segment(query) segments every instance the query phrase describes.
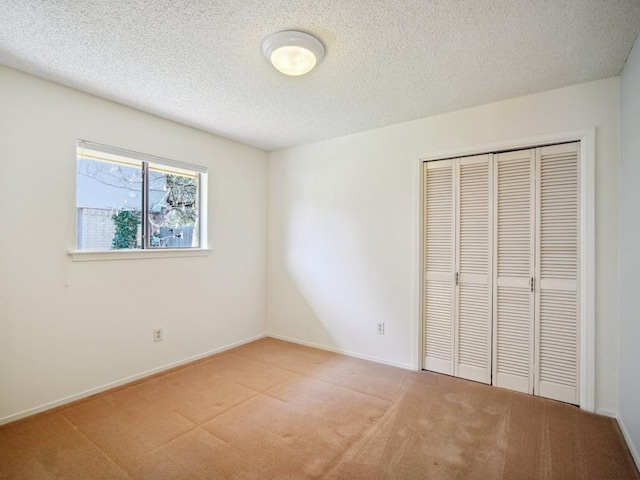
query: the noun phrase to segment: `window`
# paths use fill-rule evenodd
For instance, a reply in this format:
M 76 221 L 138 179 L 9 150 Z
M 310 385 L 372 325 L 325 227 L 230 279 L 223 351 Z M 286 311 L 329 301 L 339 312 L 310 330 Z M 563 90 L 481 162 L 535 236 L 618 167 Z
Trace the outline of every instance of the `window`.
M 204 237 L 205 223 L 203 207 L 206 203 L 206 168 L 80 140 L 77 144 L 76 247 L 78 252 L 102 252 L 111 250 L 186 249 L 206 248 Z

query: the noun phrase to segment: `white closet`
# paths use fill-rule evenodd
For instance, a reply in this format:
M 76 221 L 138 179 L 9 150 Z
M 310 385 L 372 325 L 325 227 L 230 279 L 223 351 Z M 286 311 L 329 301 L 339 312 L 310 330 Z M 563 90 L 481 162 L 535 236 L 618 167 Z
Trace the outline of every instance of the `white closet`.
M 424 165 L 424 345 L 425 369 L 577 404 L 578 399 L 579 255 L 579 143 L 571 143 L 523 150 L 428 162 Z

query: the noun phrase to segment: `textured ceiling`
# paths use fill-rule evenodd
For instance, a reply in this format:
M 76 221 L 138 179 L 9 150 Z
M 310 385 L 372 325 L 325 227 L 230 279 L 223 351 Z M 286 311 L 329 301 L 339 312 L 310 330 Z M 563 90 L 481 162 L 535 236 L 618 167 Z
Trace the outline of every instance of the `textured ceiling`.
M 324 0 L 0 0 L 0 63 L 26 72 L 266 150 L 279 149 L 559 87 L 619 75 L 640 28 L 640 0 Z M 269 33 L 295 28 L 315 35 L 326 45 L 326 59 L 308 76 L 292 78 L 279 74 L 261 57 L 260 42 Z

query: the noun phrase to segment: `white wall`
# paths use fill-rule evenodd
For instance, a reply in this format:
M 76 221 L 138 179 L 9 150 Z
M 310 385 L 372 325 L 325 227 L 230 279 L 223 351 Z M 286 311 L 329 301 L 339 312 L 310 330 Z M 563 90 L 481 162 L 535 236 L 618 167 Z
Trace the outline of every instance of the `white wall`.
M 0 421 L 16 417 L 19 413 L 136 375 L 266 333 L 266 223 L 267 155 L 263 152 L 0 66 L 0 279 Z M 74 240 L 75 190 L 75 143 L 80 138 L 209 167 L 209 242 L 213 253 L 206 257 L 130 260 L 74 263 L 64 253 Z M 152 343 L 152 328 L 163 326 L 165 341 Z
M 619 387 L 620 416 L 623 429 L 631 443 L 636 462 L 640 467 L 640 281 L 640 213 L 637 209 L 640 205 L 640 40 L 638 38 L 621 75 L 620 114 L 621 159 L 620 168 L 620 309 L 619 354 L 620 372 Z
M 4 232 L 0 240 L 0 420 L 148 371 L 264 334 L 266 305 L 270 333 L 410 367 L 416 364 L 418 321 L 414 313 L 415 219 L 415 166 L 417 158 L 439 151 L 597 126 L 596 178 L 597 268 L 596 289 L 596 406 L 600 412 L 615 413 L 618 409 L 618 143 L 619 79 L 609 79 L 469 109 L 269 154 L 268 253 L 266 257 L 266 153 L 5 68 L 0 66 L 0 186 Z M 207 257 L 73 263 L 64 253 L 73 241 L 75 162 L 75 140 L 79 138 L 209 166 L 209 241 L 214 251 Z M 637 130 L 638 47 L 623 76 L 623 131 Z M 635 358 L 630 338 L 637 338 L 637 296 L 621 295 L 621 359 Z M 637 372 L 621 367 L 621 375 L 628 379 L 620 390 L 622 414 L 638 445 L 637 406 Z M 631 241 L 638 227 L 630 210 L 622 210 L 622 248 L 623 280 L 631 275 L 639 259 Z M 633 177 L 623 185 L 621 197 L 638 195 L 631 183 L 640 173 L 628 159 L 623 165 Z M 165 342 L 152 343 L 150 331 L 159 325 L 165 328 Z M 385 336 L 375 335 L 375 324 L 386 322 Z M 624 105 L 635 94 L 634 112 Z M 623 149 L 637 139 L 627 133 Z M 267 260 L 269 290 L 265 299 Z M 631 293 L 637 284 L 629 283 L 626 291 Z
M 268 325 L 272 334 L 341 350 L 403 366 L 417 366 L 419 320 L 414 309 L 416 242 L 420 232 L 414 231 L 416 162 L 418 158 L 439 151 L 596 127 L 596 292 L 596 409 L 614 415 L 617 411 L 618 262 L 619 78 L 604 80 L 501 102 L 272 153 L 269 157 Z M 385 336 L 376 334 L 376 322 L 386 322 Z

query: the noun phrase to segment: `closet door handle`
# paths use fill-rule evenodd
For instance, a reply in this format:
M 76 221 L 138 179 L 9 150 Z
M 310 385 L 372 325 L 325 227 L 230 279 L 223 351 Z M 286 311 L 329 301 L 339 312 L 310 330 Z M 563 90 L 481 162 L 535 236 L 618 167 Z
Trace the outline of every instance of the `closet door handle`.
M 458 286 L 459 284 L 459 272 L 456 272 L 455 277 L 455 285 Z
M 534 292 L 534 279 L 532 276 L 530 279 L 530 291 L 533 292 Z

